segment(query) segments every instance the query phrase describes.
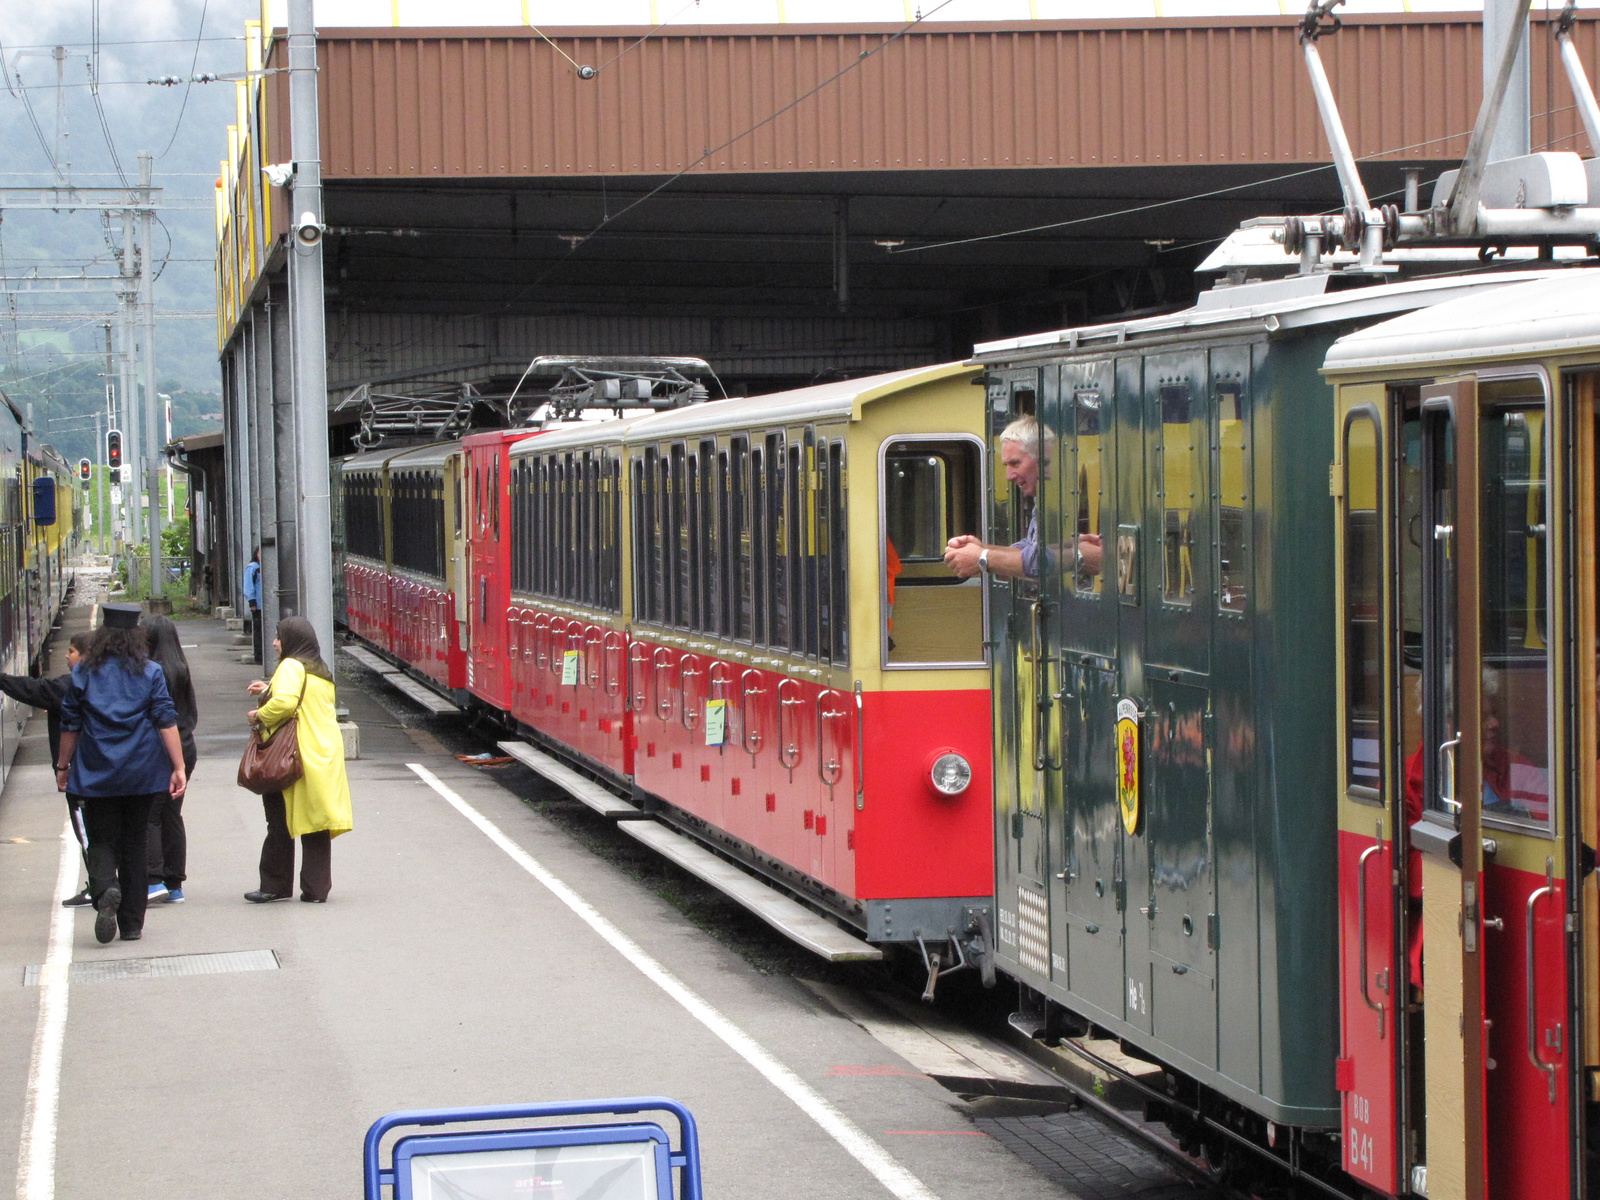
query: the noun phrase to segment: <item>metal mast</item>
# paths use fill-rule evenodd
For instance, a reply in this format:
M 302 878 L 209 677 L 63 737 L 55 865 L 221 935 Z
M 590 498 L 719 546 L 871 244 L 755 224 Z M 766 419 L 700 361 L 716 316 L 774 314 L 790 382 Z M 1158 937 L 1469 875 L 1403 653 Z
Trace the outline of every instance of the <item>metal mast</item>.
M 155 328 L 153 290 L 153 213 L 149 192 L 152 182 L 153 156 L 147 151 L 138 155 L 141 187 L 145 204 L 139 211 L 140 248 L 139 303 L 141 312 L 144 379 L 144 413 L 147 435 L 144 479 L 135 473 L 133 491 L 136 496 L 142 485 L 148 497 L 148 516 L 144 531 L 147 538 L 151 596 L 157 597 L 165 595 L 161 539 L 162 529 L 160 473 L 163 422 L 157 388 L 154 347 Z
M 290 310 L 293 330 L 294 404 L 298 448 L 283 447 L 297 457 L 300 491 L 298 518 L 301 614 L 310 620 L 326 656 L 334 653 L 333 628 L 331 508 L 329 490 L 328 433 L 322 234 L 323 228 L 315 32 L 312 0 L 290 0 L 288 41 L 291 141 L 296 166 L 290 196 L 293 206 L 289 253 Z

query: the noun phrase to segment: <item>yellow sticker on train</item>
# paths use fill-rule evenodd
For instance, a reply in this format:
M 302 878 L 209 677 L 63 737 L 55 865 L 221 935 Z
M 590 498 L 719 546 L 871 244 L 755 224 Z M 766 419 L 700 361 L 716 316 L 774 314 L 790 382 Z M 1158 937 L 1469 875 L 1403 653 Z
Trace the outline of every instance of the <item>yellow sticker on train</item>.
M 579 680 L 579 664 L 580 652 L 576 650 L 566 650 L 563 655 L 561 683 L 566 686 L 576 686 Z
M 1117 790 L 1124 828 L 1130 836 L 1137 832 L 1140 818 L 1140 763 L 1139 710 L 1137 704 L 1129 699 L 1122 699 L 1117 706 L 1116 738 L 1117 758 Z
M 710 746 L 723 746 L 726 741 L 726 700 L 722 699 L 706 700 L 705 711 L 705 745 Z

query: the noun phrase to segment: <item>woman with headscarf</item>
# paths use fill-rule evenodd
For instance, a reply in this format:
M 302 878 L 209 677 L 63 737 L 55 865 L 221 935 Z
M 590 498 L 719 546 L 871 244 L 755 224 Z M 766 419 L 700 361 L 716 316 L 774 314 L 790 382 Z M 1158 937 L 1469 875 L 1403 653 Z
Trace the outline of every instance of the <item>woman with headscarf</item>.
M 183 903 L 182 885 L 186 877 L 186 831 L 182 815 L 182 798 L 162 794 L 151 806 L 147 836 L 148 902 Z M 197 705 L 190 671 L 176 625 L 165 615 L 150 615 L 141 622 L 148 640 L 150 659 L 162 666 L 170 696 L 178 714 L 178 727 L 186 775 L 191 781 L 198 758 L 193 734 L 198 720 Z
M 279 622 L 273 646 L 281 658 L 270 684 L 258 680 L 249 685 L 250 695 L 268 694 L 265 701 L 247 715 L 267 737 L 291 716 L 297 716 L 297 745 L 304 774 L 284 792 L 263 795 L 267 829 L 259 864 L 260 888 L 244 895 L 253 904 L 290 898 L 294 874 L 294 838 L 301 842 L 300 900 L 315 903 L 325 902 L 331 886 L 331 838 L 352 829 L 351 803 L 344 762 L 343 739 L 337 724 L 333 675 L 321 657 L 318 639 L 308 619 L 290 616 Z
M 123 941 L 141 938 L 146 908 L 146 829 L 150 805 L 159 794 L 183 795 L 187 782 L 176 716 L 161 667 L 148 659 L 145 634 L 138 626 L 138 605 L 103 605 L 104 622 L 77 668 L 61 704 L 61 739 L 55 766 L 57 788 L 80 800 L 88 836 L 90 890 L 96 911 L 95 936 L 104 944 L 120 929 Z

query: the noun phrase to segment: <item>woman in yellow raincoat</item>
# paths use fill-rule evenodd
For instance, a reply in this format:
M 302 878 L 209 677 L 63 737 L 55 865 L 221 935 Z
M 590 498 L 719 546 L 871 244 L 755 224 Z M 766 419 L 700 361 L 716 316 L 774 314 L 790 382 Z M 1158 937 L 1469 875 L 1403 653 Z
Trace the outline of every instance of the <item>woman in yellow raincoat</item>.
M 297 743 L 304 775 L 284 792 L 263 795 L 267 829 L 259 864 L 260 888 L 244 895 L 253 904 L 290 898 L 294 873 L 294 838 L 301 842 L 300 900 L 315 903 L 325 902 L 331 886 L 331 838 L 352 829 L 351 803 L 344 761 L 343 739 L 337 725 L 333 675 L 321 657 L 318 639 L 308 619 L 290 616 L 279 623 L 274 646 L 281 658 L 270 684 L 258 681 L 248 686 L 251 695 L 268 694 L 264 703 L 247 715 L 268 735 L 290 717 L 297 715 Z

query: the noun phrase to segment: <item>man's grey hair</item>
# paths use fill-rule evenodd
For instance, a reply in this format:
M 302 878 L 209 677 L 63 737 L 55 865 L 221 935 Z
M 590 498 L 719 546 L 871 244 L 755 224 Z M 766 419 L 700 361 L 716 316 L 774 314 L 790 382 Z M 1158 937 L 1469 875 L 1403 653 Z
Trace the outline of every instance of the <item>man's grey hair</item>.
M 1038 423 L 1032 416 L 1023 416 L 1010 423 L 1001 434 L 1001 441 L 1015 443 L 1026 455 L 1038 459 Z

